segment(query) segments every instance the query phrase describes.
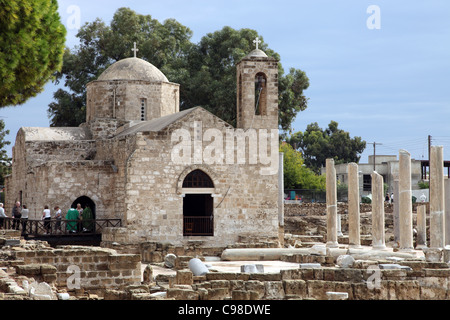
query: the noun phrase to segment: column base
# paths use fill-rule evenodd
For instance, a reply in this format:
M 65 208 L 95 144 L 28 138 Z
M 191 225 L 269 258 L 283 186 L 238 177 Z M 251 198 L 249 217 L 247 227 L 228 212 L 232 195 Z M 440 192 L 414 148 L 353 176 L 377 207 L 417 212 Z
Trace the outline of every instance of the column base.
M 338 242 L 336 241 L 329 241 L 326 243 L 326 247 L 331 248 L 337 248 L 338 246 Z
M 387 247 L 384 245 L 375 245 L 377 246 L 372 246 L 372 250 L 387 250 Z

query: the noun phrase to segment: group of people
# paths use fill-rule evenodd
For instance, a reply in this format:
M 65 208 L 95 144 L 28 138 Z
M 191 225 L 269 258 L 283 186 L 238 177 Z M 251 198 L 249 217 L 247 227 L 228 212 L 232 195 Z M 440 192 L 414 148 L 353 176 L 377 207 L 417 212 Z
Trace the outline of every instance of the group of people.
M 80 232 L 89 232 L 93 231 L 95 223 L 93 222 L 94 217 L 91 209 L 87 204 L 84 210 L 79 202 L 76 208 L 70 208 L 66 214 L 65 218 L 66 220 L 66 230 L 71 233 Z M 55 219 L 54 228 L 54 232 L 63 232 L 62 225 L 63 214 L 59 206 L 55 206 L 53 217 L 51 211 L 46 204 L 42 212 L 42 220 L 44 220 L 44 226 L 45 234 L 49 234 L 52 233 L 52 219 Z M 12 209 L 11 216 L 13 218 L 12 229 L 19 230 L 21 224 L 22 228 L 22 233 L 27 233 L 27 225 L 29 213 L 29 210 L 26 205 L 22 205 L 18 200 Z M 4 229 L 4 222 L 5 218 L 8 218 L 3 207 L 3 203 L 0 203 L 0 229 Z
M 20 206 L 20 202 L 17 201 L 14 206 L 12 210 L 11 217 L 14 217 L 12 225 L 13 230 L 14 229 L 19 230 L 19 227 L 21 223 L 22 225 L 22 230 L 26 230 L 26 225 L 28 218 L 29 210 L 26 205 Z M 0 229 L 4 229 L 4 224 L 5 218 L 7 218 L 8 217 L 5 212 L 3 203 L 0 203 Z

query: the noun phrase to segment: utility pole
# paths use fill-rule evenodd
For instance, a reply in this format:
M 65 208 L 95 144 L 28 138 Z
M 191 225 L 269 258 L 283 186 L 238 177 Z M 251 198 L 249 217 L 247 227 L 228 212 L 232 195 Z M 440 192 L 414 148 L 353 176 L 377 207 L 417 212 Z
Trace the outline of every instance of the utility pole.
M 374 149 L 373 158 L 373 171 L 376 171 L 376 145 L 382 145 L 382 143 L 379 143 L 373 142 L 373 151 Z

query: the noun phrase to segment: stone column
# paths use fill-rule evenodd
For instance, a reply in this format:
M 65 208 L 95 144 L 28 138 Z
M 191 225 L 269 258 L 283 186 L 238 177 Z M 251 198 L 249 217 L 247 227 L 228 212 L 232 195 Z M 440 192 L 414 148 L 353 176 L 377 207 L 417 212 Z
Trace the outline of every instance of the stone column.
M 383 181 L 383 177 L 375 171 L 371 174 L 372 180 L 372 245 L 373 249 L 381 250 L 386 248 L 385 243 L 385 221 L 384 202 Z
M 445 207 L 445 215 L 444 219 L 445 223 L 445 245 L 448 249 L 450 246 L 450 179 L 446 178 L 448 179 L 444 179 L 444 187 Z
M 417 232 L 416 245 L 416 249 L 420 249 L 427 248 L 427 244 L 426 223 L 426 205 L 419 205 L 417 208 Z
M 399 195 L 398 199 L 399 203 L 399 224 L 400 230 L 399 245 L 399 249 L 405 251 L 413 250 L 412 213 L 411 177 L 411 158 L 410 153 L 405 150 L 399 150 Z M 398 201 L 395 198 L 394 196 L 394 201 Z
M 279 152 L 279 158 L 278 181 L 278 187 L 279 191 L 278 198 L 278 211 L 279 233 L 279 240 L 282 245 L 284 245 L 284 173 L 283 175 L 284 169 L 284 154 L 283 152 Z
M 349 247 L 357 248 L 361 246 L 360 241 L 360 205 L 359 184 L 358 165 L 355 163 L 348 163 L 348 197 L 349 239 Z
M 338 237 L 342 237 L 343 235 L 341 225 L 341 214 L 338 213 L 337 216 L 337 235 Z
M 399 184 L 398 173 L 396 173 L 394 177 L 393 192 L 393 219 L 394 243 L 393 247 L 397 248 L 399 247 L 400 237 L 399 214 Z
M 430 155 L 430 248 L 443 248 L 445 244 L 445 227 L 444 214 L 445 210 L 444 189 L 443 160 L 443 146 L 431 146 Z
M 337 196 L 336 179 L 336 175 L 334 163 L 334 159 L 326 159 L 326 193 L 327 215 L 327 247 L 338 247 L 337 236 Z

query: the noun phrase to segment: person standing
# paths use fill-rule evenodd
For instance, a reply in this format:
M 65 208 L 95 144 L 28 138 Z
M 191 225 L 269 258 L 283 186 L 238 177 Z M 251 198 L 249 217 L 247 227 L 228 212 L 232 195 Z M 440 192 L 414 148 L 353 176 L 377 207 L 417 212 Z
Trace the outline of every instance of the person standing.
M 57 206 L 54 208 L 55 212 L 55 217 L 56 221 L 55 226 L 55 232 L 56 234 L 57 230 L 61 231 L 61 227 L 62 213 L 60 208 L 58 207 L 60 206 Z
M 66 225 L 66 229 L 68 232 L 75 233 L 77 230 L 78 215 L 78 211 L 74 208 L 70 208 L 67 213 L 65 219 L 67 220 Z
M 50 223 L 51 217 L 51 212 L 48 206 L 46 205 L 43 211 L 44 229 L 46 229 L 46 234 L 49 234 L 50 232 L 51 227 Z
M 76 209 L 78 212 L 78 217 L 77 219 L 79 220 L 77 224 L 77 231 L 79 232 L 83 231 L 82 230 L 81 220 L 83 219 L 82 212 L 83 214 L 83 209 L 80 203 L 78 203 Z
M 89 205 L 86 205 L 86 206 L 82 213 L 82 218 L 83 232 L 92 232 L 93 230 L 94 225 L 93 218 L 92 210 L 90 209 Z
M 25 204 L 22 207 L 22 212 L 21 210 L 22 217 L 21 215 L 22 223 L 22 234 L 26 234 L 27 221 L 28 221 L 29 214 L 29 210 Z
M 19 230 L 19 224 L 21 216 L 21 211 L 20 202 L 18 201 L 16 201 L 15 205 L 12 210 L 12 217 L 14 218 L 13 222 L 12 229 Z
M 3 203 L 0 203 L 0 229 L 3 229 L 4 225 L 4 219 L 7 218 L 7 214 L 6 216 L 5 211 L 3 207 Z

